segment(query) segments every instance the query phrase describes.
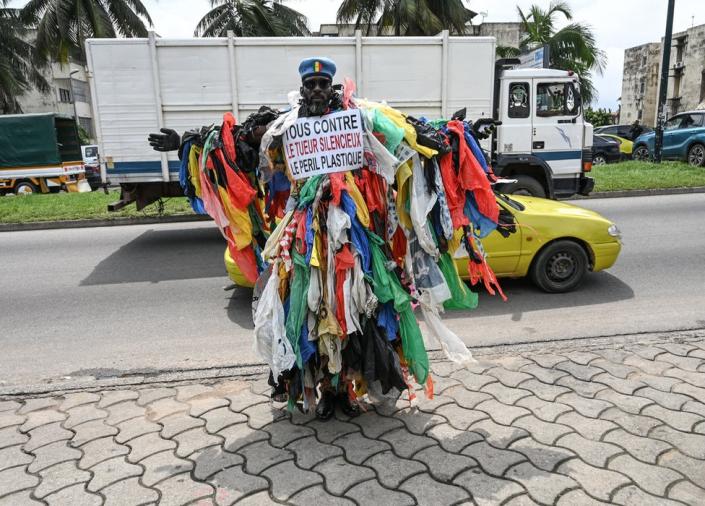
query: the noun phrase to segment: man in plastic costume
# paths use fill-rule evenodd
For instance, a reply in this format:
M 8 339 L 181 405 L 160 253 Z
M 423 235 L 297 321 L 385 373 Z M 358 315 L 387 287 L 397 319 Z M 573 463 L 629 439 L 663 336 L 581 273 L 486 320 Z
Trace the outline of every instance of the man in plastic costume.
M 342 100 L 340 94 L 333 88 L 333 80 L 336 70 L 336 65 L 332 60 L 324 57 L 312 57 L 304 60 L 299 64 L 301 104 L 299 111 L 299 117 L 321 116 L 342 109 Z M 347 383 L 341 379 L 335 386 L 331 377 L 325 376 L 320 383 L 321 397 L 316 408 L 316 417 L 325 420 L 329 419 L 334 415 L 336 403 L 347 416 L 359 415 L 359 407 L 350 402 Z M 173 129 L 161 128 L 161 134 L 155 133 L 150 134 L 148 140 L 154 150 L 162 152 L 180 150 L 182 143 L 189 135 L 188 131 L 183 138 Z M 256 121 L 249 127 L 246 138 L 247 143 L 257 147 L 266 129 L 266 121 L 273 119 L 269 113 L 271 109 L 265 108 L 267 113 L 262 115 L 264 121 Z M 284 378 L 274 378 L 270 372 L 269 384 L 273 386 L 272 399 L 279 401 L 287 400 L 287 392 Z M 295 399 L 301 393 L 296 388 L 288 393 Z M 289 383 L 296 384 L 296 380 Z

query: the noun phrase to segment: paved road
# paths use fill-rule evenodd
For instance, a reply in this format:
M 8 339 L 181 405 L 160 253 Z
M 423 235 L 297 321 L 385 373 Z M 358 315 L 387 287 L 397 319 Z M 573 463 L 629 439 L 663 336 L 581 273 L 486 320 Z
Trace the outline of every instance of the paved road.
M 6 233 L 0 234 L 0 328 L 5 329 L 0 336 L 0 385 L 57 381 L 64 377 L 103 376 L 168 368 L 199 368 L 256 362 L 251 346 L 251 323 L 248 290 L 222 291 L 227 283 L 222 262 L 223 240 L 210 223 L 173 224 Z M 624 248 L 618 263 L 607 272 L 592 274 L 579 291 L 563 295 L 547 295 L 525 281 L 504 281 L 509 303 L 483 294 L 477 311 L 447 313 L 448 324 L 471 345 L 488 345 L 705 327 L 705 198 L 704 194 L 579 201 L 579 205 L 595 209 L 617 222 L 623 232 Z

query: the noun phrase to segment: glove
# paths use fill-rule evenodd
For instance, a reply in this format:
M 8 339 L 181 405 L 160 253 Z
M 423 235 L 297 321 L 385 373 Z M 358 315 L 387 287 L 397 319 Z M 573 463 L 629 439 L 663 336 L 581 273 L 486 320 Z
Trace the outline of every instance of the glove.
M 160 130 L 163 134 L 151 133 L 148 138 L 149 143 L 155 151 L 165 152 L 178 150 L 181 143 L 181 137 L 176 131 L 166 128 L 161 128 Z
M 501 125 L 503 122 L 490 118 L 480 118 L 472 123 L 472 131 L 475 137 L 480 140 L 485 139 L 491 136 L 495 131 L 497 126 Z

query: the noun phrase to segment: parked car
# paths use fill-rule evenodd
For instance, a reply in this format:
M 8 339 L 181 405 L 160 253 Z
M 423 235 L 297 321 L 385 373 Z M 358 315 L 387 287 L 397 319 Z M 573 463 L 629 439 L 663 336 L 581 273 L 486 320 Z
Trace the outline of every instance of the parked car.
M 664 125 L 662 158 L 666 159 L 687 161 L 690 165 L 700 167 L 705 166 L 705 111 L 694 111 L 678 114 L 669 119 Z M 638 137 L 634 143 L 633 158 L 639 160 L 647 160 L 653 157 L 655 146 L 655 132 L 649 132 Z
M 608 138 L 614 140 L 619 143 L 619 146 L 622 159 L 631 159 L 633 150 L 633 142 L 625 138 L 620 137 L 616 135 L 608 134 L 602 134 L 601 132 L 600 136 Z
M 490 265 L 498 277 L 515 278 L 529 276 L 538 287 L 546 292 L 557 293 L 567 292 L 576 288 L 590 270 L 595 272 L 609 268 L 615 263 L 621 249 L 621 235 L 616 225 L 596 212 L 566 203 L 535 197 L 515 195 L 497 195 L 499 205 L 514 216 L 517 230 L 506 239 L 499 232 L 494 231 L 482 240 Z M 252 286 L 243 276 L 226 248 L 224 257 L 226 269 L 231 280 L 238 286 Z M 455 263 L 462 278 L 468 279 L 467 256 L 456 255 Z
M 635 138 L 633 134 L 633 126 L 628 124 L 626 125 L 608 125 L 594 128 L 594 134 L 608 134 L 617 136 L 630 141 L 634 141 Z M 650 132 L 652 131 L 651 127 L 642 126 L 641 134 Z
M 599 135 L 593 135 L 592 160 L 593 165 L 603 165 L 609 163 L 619 162 L 622 157 L 620 150 L 620 146 L 619 142 L 613 139 Z

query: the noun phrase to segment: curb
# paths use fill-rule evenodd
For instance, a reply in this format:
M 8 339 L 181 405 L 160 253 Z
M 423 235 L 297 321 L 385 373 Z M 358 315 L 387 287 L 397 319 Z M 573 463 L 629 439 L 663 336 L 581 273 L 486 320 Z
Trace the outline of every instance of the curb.
M 594 192 L 588 196 L 583 196 L 577 195 L 565 200 L 585 200 L 607 198 L 634 197 L 647 196 L 670 195 L 701 193 L 705 193 L 705 186 L 698 187 L 677 188 L 655 189 L 633 190 L 616 191 Z
M 200 215 L 171 215 L 172 216 L 104 219 L 98 220 L 78 220 L 0 224 L 0 232 L 9 232 L 57 229 L 103 227 L 148 224 L 172 223 L 185 222 L 210 221 L 211 217 Z M 668 195 L 705 193 L 705 186 L 697 187 L 661 189 L 595 192 L 588 196 L 574 196 L 564 200 L 568 201 L 613 198 Z
M 209 221 L 212 219 L 208 216 L 198 215 L 170 215 L 171 216 L 103 219 L 95 220 L 72 220 L 48 222 L 38 222 L 20 223 L 0 224 L 0 232 L 30 231 L 37 230 L 104 227 L 132 225 L 170 223 L 186 222 Z
M 38 397 L 62 393 L 132 388 L 161 385 L 168 386 L 198 382 L 209 383 L 235 378 L 246 379 L 256 379 L 268 375 L 268 367 L 263 363 L 242 363 L 192 369 L 165 369 L 153 371 L 145 371 L 137 370 L 116 376 L 104 377 L 67 378 L 39 384 L 0 385 L 0 400 L 10 400 L 17 397 Z M 540 353 L 612 348 L 618 345 L 627 345 L 663 343 L 686 343 L 690 340 L 702 340 L 705 336 L 705 328 L 698 327 L 660 331 L 650 331 L 641 333 L 583 337 L 579 338 L 491 345 L 478 347 L 468 346 L 474 357 L 480 361 L 496 357 L 517 356 L 523 353 Z M 433 362 L 448 360 L 443 352 L 436 349 L 428 349 L 429 359 Z

